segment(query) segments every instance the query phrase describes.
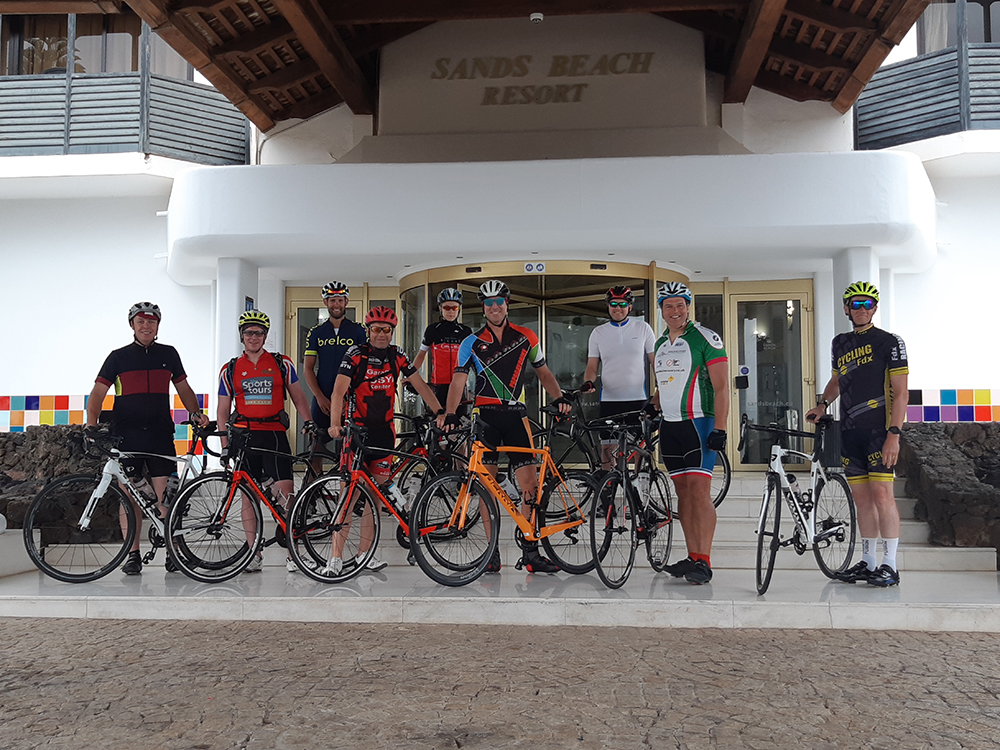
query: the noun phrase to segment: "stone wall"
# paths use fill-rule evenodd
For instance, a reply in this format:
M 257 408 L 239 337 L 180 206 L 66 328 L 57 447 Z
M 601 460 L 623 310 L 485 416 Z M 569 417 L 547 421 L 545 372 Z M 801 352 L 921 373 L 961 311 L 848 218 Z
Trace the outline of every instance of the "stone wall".
M 31 426 L 21 433 L 0 433 L 0 513 L 6 517 L 10 528 L 20 528 L 28 505 L 32 499 L 45 484 L 53 478 L 83 472 L 96 474 L 104 463 L 103 459 L 86 456 L 82 448 L 82 426 Z
M 899 474 L 905 475 L 907 495 L 916 499 L 915 517 L 930 524 L 930 543 L 945 546 L 1000 548 L 1000 423 L 907 423 L 904 429 L 901 446 Z

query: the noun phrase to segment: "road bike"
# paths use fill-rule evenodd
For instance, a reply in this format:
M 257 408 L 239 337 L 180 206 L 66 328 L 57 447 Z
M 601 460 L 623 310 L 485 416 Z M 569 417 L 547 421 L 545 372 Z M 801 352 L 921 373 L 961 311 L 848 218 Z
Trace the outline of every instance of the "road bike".
M 856 536 L 856 510 L 849 484 L 838 466 L 824 466 L 824 444 L 835 424 L 831 416 L 825 415 L 818 420 L 816 433 L 783 428 L 773 423 L 767 426 L 753 425 L 745 413 L 741 421 L 739 450 L 745 450 L 748 431 L 766 432 L 777 437 L 771 449 L 757 529 L 756 586 L 759 594 L 764 594 L 770 584 L 778 548 L 792 546 L 800 556 L 811 548 L 821 571 L 830 579 L 847 569 L 854 551 Z M 801 490 L 796 477 L 785 469 L 785 463 L 808 463 L 810 480 L 808 488 Z M 814 452 L 810 454 L 787 448 L 784 444 L 788 438 L 814 439 Z M 792 518 L 791 535 L 782 536 L 781 524 L 782 496 Z
M 169 505 L 177 495 L 203 468 L 203 455 L 198 454 L 199 442 L 203 453 L 215 455 L 206 444 L 206 439 L 215 433 L 215 422 L 203 429 L 189 420 L 183 423 L 192 426 L 194 438 L 184 456 L 162 456 L 141 452 L 119 451 L 120 438 L 104 432 L 85 438 L 84 449 L 88 455 L 106 456 L 107 460 L 100 474 L 79 474 L 56 479 L 46 485 L 34 499 L 26 512 L 23 528 L 25 548 L 31 560 L 41 571 L 58 580 L 71 583 L 91 582 L 108 574 L 123 563 L 135 541 L 137 523 L 136 506 L 148 520 L 148 539 L 151 546 L 141 560 L 145 564 L 151 562 L 159 548 L 164 547 L 164 522 L 159 513 L 155 494 L 142 491 L 135 480 L 127 476 L 121 462 L 132 457 L 157 457 L 177 461 L 179 470 L 176 481 L 169 479 L 164 504 Z

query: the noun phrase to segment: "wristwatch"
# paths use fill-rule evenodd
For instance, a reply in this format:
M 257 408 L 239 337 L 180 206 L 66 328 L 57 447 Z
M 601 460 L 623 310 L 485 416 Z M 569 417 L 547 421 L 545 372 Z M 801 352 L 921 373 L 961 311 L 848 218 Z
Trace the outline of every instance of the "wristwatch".
M 822 405 L 826 408 L 827 407 L 828 407 L 830 402 L 826 399 L 822 398 L 818 401 L 817 406 Z
M 888 433 L 896 435 L 900 435 L 901 434 L 901 430 L 899 427 L 895 426 L 890 426 L 887 430 Z

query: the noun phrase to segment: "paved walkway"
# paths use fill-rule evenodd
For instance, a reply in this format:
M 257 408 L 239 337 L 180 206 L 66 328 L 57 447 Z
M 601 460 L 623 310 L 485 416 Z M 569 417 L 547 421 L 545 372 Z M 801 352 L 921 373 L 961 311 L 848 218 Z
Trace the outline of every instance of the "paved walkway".
M 626 628 L 406 625 L 26 619 L 0 621 L 0 748 L 202 749 L 453 748 L 688 748 L 996 748 L 1000 743 L 1000 634 L 787 630 L 681 630 Z

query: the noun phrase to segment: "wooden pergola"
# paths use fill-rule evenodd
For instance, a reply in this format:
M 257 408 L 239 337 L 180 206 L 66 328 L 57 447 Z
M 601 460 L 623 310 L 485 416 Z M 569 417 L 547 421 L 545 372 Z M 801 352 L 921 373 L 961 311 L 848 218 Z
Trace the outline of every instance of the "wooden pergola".
M 527 18 L 534 12 L 548 16 L 619 13 L 651 13 L 703 32 L 707 68 L 725 76 L 725 102 L 744 102 L 753 85 L 797 101 L 827 101 L 839 112 L 847 112 L 891 50 L 916 22 L 930 0 L 616 0 L 125 0 L 161 36 L 264 132 L 285 119 L 309 117 L 344 102 L 357 114 L 373 114 L 377 105 L 377 58 L 381 47 L 440 20 Z M 0 0 L 0 13 L 70 13 L 119 12 L 121 0 Z

